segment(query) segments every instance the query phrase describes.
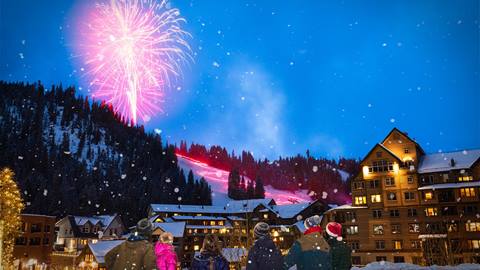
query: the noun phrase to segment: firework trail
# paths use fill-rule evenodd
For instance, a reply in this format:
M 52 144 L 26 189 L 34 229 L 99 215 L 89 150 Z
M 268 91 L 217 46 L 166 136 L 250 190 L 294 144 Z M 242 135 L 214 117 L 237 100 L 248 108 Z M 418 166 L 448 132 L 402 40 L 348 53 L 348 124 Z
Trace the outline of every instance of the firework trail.
M 80 32 L 81 38 L 78 45 L 82 59 L 85 65 L 86 75 L 90 81 L 90 87 L 93 91 L 94 98 L 103 100 L 113 106 L 114 110 L 128 120 L 136 124 L 139 117 L 146 123 L 155 114 L 162 111 L 160 104 L 163 100 L 165 89 L 171 86 L 181 76 L 182 66 L 192 60 L 190 47 L 186 40 L 191 35 L 181 28 L 186 19 L 181 17 L 178 9 L 169 8 L 166 1 L 146 0 L 110 0 L 110 2 L 98 3 L 89 12 L 86 22 L 80 26 Z

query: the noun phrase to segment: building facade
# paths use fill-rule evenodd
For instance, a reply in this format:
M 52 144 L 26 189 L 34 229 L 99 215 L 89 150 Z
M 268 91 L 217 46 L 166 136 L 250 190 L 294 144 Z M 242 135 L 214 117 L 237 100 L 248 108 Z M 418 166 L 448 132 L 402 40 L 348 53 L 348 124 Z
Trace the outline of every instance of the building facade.
M 116 215 L 84 216 L 67 216 L 61 219 L 55 224 L 57 233 L 54 245 L 54 250 L 52 254 L 52 266 L 62 269 L 78 269 L 80 263 L 84 263 L 86 261 L 79 257 L 82 252 L 91 243 L 96 243 L 100 240 L 110 240 L 121 239 L 123 235 L 127 232 L 126 228 L 120 217 Z
M 55 226 L 56 218 L 52 216 L 28 214 L 22 214 L 21 216 L 22 224 L 20 236 L 16 238 L 15 242 L 14 253 L 15 262 L 16 269 L 47 269 L 51 262 L 51 253 L 52 253 L 55 234 L 54 230 Z
M 405 262 L 425 265 L 441 264 L 480 263 L 480 258 L 480 150 L 468 150 L 446 153 L 426 154 L 420 146 L 405 133 L 394 128 L 383 141 L 374 146 L 361 162 L 361 171 L 351 183 L 352 195 L 352 204 L 331 209 L 325 213 L 323 224 L 333 220 L 342 223 L 346 240 L 354 251 L 352 259 L 354 265 L 363 265 L 373 261 Z
M 174 236 L 178 234 L 177 229 L 183 231 L 183 237 L 177 241 L 176 249 L 184 268 L 189 265 L 195 253 L 200 251 L 205 235 L 214 234 L 218 236 L 224 249 L 232 250 L 238 253 L 232 265 L 233 270 L 245 264 L 246 250 L 254 243 L 253 228 L 257 222 L 263 221 L 270 225 L 272 238 L 283 254 L 287 253 L 292 244 L 303 233 L 303 217 L 308 217 L 312 215 L 325 212 L 326 208 L 322 203 L 317 202 L 287 205 L 277 205 L 273 199 L 259 199 L 257 200 L 229 201 L 223 206 L 178 205 L 168 204 L 152 204 L 149 211 L 150 219 L 154 224 L 156 228 L 165 223 L 163 231 L 173 230 Z M 242 257 L 244 261 L 237 259 Z

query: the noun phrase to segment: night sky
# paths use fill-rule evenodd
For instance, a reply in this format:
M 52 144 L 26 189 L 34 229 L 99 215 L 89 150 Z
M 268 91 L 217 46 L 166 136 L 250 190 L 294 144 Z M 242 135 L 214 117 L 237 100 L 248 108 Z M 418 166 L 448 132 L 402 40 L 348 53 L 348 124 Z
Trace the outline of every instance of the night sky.
M 218 144 L 230 149 L 252 151 L 256 157 L 301 154 L 308 148 L 314 155 L 335 158 L 339 156 L 361 157 L 394 127 L 407 132 L 420 143 L 427 152 L 447 151 L 480 148 L 480 52 L 479 1 L 220 1 L 216 0 L 184 1 L 176 0 L 170 4 L 179 9 L 188 22 L 185 27 L 192 35 L 191 44 L 195 55 L 194 62 L 184 68 L 184 77 L 177 86 L 167 91 L 163 115 L 158 115 L 146 124 L 147 129 L 159 131 L 170 143 L 184 140 L 207 144 Z M 0 0 L 0 80 L 42 82 L 48 86 L 54 83 L 81 87 L 81 94 L 87 94 L 80 63 L 76 63 L 72 48 L 75 32 L 72 26 L 81 19 L 77 8 L 93 4 L 93 1 L 68 1 Z

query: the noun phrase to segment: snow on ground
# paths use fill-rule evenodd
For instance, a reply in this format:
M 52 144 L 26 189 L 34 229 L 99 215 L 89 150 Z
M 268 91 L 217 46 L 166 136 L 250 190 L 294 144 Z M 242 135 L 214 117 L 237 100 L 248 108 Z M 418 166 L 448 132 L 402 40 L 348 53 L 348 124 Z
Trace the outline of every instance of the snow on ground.
M 348 178 L 350 175 L 350 174 L 342 170 L 337 170 L 340 175 L 343 182 L 346 182 Z
M 412 264 L 404 263 L 397 263 L 385 262 L 375 262 L 368 264 L 364 267 L 358 268 L 360 267 L 352 267 L 352 270 L 455 270 L 480 270 L 480 264 L 464 264 L 453 266 L 420 266 Z
M 224 205 L 230 200 L 227 195 L 228 189 L 228 178 L 229 172 L 227 171 L 211 167 L 207 164 L 191 158 L 180 155 L 177 155 L 178 160 L 178 164 L 184 171 L 186 173 L 191 169 L 196 177 L 204 177 L 210 185 L 213 193 L 212 196 L 213 205 Z M 292 192 L 274 189 L 272 186 L 265 186 L 265 194 L 267 198 L 273 198 L 277 204 L 282 205 L 280 204 L 303 203 L 312 201 L 308 194 L 308 190 L 303 190 Z M 250 180 L 247 176 L 245 180 Z

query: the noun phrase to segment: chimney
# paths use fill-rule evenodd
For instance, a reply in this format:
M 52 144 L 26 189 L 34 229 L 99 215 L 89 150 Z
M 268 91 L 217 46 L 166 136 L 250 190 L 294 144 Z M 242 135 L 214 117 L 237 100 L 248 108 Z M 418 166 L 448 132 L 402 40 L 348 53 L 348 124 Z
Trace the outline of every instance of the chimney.
M 450 161 L 450 163 L 451 167 L 455 167 L 455 160 L 452 158 Z

